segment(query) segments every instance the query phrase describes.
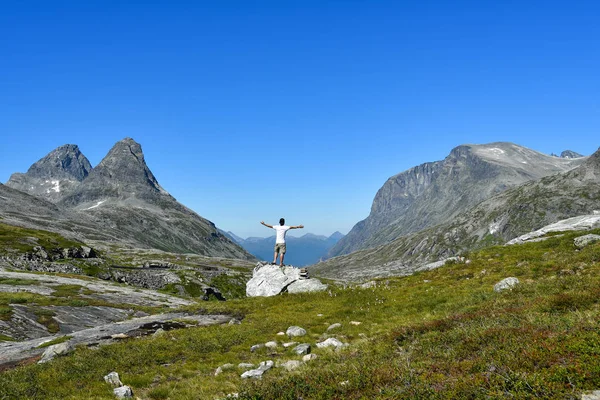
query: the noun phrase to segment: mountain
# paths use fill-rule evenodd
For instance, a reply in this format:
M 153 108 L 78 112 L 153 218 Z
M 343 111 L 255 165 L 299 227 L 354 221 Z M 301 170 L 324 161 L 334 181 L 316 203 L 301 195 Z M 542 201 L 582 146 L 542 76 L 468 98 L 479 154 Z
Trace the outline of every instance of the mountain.
M 319 261 L 324 258 L 330 248 L 338 242 L 344 235 L 339 232 L 335 232 L 330 237 L 308 233 L 300 237 L 290 236 L 286 236 L 287 250 L 284 262 L 289 265 L 300 266 L 310 265 Z M 243 239 L 228 231 L 228 235 L 233 238 L 247 251 L 260 259 L 268 261 L 272 261 L 274 252 L 275 236 L 265 238 L 261 237 L 251 237 Z
M 569 150 L 564 150 L 560 155 L 561 158 L 580 158 L 584 156 L 576 152 Z
M 592 155 L 584 159 L 579 166 L 569 171 L 528 182 L 491 197 L 442 224 L 398 238 L 387 244 L 374 248 L 361 250 L 348 255 L 336 257 L 313 266 L 312 271 L 321 276 L 342 279 L 356 279 L 377 276 L 407 274 L 411 273 L 424 264 L 492 244 L 502 244 L 513 238 L 566 218 L 595 213 L 600 209 L 600 149 Z
M 77 233 L 79 239 L 109 240 L 178 253 L 192 253 L 214 257 L 253 259 L 253 257 L 218 231 L 215 225 L 180 203 L 162 188 L 146 163 L 141 145 L 129 137 L 116 143 L 103 160 L 94 168 L 88 167 L 89 163 L 74 145 L 61 146 L 32 166 L 27 173 L 11 178 L 10 187 L 28 189 L 18 182 L 29 183 L 55 179 L 61 189 L 53 194 L 35 189 L 28 191 L 37 198 L 5 190 L 7 200 L 0 203 L 0 214 L 8 216 L 15 223 L 57 231 L 68 236 Z M 41 199 L 53 201 L 47 207 L 55 210 L 58 218 L 32 217 L 44 207 L 39 205 Z M 10 207 L 20 199 L 22 202 L 19 213 Z M 63 191 L 63 182 L 69 182 Z
M 26 173 L 16 173 L 12 174 L 6 186 L 55 202 L 59 200 L 65 193 L 71 190 L 87 177 L 92 168 L 91 164 L 86 157 L 82 154 L 77 145 L 69 144 L 59 147 L 32 165 Z
M 454 148 L 444 160 L 425 163 L 398 174 L 388 179 L 375 196 L 369 217 L 355 225 L 350 232 L 329 251 L 328 257 L 346 254 L 357 250 L 375 247 L 392 241 L 397 238 L 450 220 L 455 216 L 484 200 L 522 183 L 569 170 L 581 164 L 586 158 L 559 158 L 546 155 L 512 143 L 499 142 L 481 145 L 464 145 Z

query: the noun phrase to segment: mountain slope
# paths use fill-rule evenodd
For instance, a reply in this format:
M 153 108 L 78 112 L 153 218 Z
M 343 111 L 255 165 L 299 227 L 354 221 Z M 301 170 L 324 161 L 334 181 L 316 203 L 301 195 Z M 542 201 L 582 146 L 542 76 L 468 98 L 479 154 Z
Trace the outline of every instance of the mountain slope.
M 65 193 L 71 190 L 87 177 L 92 168 L 88 160 L 80 151 L 77 145 L 68 144 L 59 147 L 32 165 L 26 173 L 13 173 L 6 185 L 12 188 L 55 202 L 59 200 Z
M 484 145 L 464 145 L 456 147 L 443 161 L 425 163 L 389 178 L 375 196 L 369 217 L 355 225 L 352 229 L 329 253 L 330 257 L 349 253 L 356 250 L 373 247 L 387 243 L 399 237 L 446 221 L 484 200 L 509 188 L 517 186 L 525 182 L 572 169 L 583 162 L 585 158 L 571 159 L 548 156 L 511 143 L 498 142 Z
M 116 143 L 99 165 L 89 170 L 82 155 L 78 156 L 80 167 L 75 168 L 74 156 L 78 151 L 77 146 L 69 145 L 60 147 L 31 167 L 26 180 L 67 177 L 71 183 L 68 190 L 58 192 L 49 199 L 57 203 L 40 203 L 49 193 L 34 191 L 35 198 L 16 191 L 10 192 L 4 187 L 6 201 L 0 203 L 0 212 L 11 217 L 12 223 L 56 231 L 71 237 L 76 236 L 80 239 L 105 240 L 117 241 L 126 244 L 180 253 L 194 253 L 207 256 L 248 259 L 255 258 L 220 233 L 213 223 L 203 218 L 178 202 L 162 188 L 146 164 L 141 146 L 130 137 Z M 11 204 L 19 203 L 19 211 L 12 209 Z M 44 207 L 52 211 L 51 215 L 43 211 Z M 39 218 L 34 217 L 38 212 L 42 213 Z M 70 164 L 59 160 L 71 160 Z
M 344 279 L 356 279 L 368 277 L 411 273 L 419 266 L 425 263 L 456 255 L 462 251 L 475 249 L 490 244 L 501 244 L 513 238 L 557 221 L 580 215 L 591 214 L 600 209 L 600 149 L 579 166 L 569 171 L 528 182 L 492 197 L 443 224 L 401 237 L 385 245 L 334 258 L 313 266 L 311 270 L 320 276 Z

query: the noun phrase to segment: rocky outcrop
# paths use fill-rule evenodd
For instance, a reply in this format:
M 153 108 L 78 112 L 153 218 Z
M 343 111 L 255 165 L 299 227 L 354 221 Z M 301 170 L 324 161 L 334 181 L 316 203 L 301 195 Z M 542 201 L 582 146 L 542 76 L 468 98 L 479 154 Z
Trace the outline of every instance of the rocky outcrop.
M 300 273 L 300 269 L 289 266 L 279 267 L 279 266 L 259 262 L 253 271 L 253 275 L 246 285 L 246 296 L 251 297 L 263 296 L 265 297 L 274 296 L 285 291 L 289 291 L 295 293 L 324 290 L 328 287 L 316 279 L 301 279 Z
M 375 196 L 369 217 L 355 225 L 350 232 L 329 251 L 330 257 L 346 254 L 361 249 L 375 247 L 392 241 L 399 237 L 448 221 L 482 201 L 506 190 L 526 182 L 572 169 L 584 162 L 585 158 L 560 158 L 548 156 L 511 143 L 493 143 L 485 145 L 464 145 L 453 149 L 448 157 L 442 161 L 423 164 L 389 178 Z
M 600 215 L 594 214 L 589 215 L 584 215 L 565 219 L 543 227 L 532 232 L 522 235 L 507 242 L 506 244 L 509 245 L 519 244 L 528 242 L 552 232 L 588 230 L 596 228 L 600 228 Z

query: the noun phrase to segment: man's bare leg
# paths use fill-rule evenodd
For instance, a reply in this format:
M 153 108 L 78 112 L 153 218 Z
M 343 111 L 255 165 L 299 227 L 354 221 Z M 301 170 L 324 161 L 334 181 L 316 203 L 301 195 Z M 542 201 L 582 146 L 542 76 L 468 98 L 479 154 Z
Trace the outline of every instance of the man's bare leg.
M 276 263 L 278 252 L 274 252 L 274 256 L 272 264 L 276 264 Z
M 281 252 L 283 253 L 280 253 L 280 266 L 283 266 L 284 264 L 284 257 L 285 253 Z

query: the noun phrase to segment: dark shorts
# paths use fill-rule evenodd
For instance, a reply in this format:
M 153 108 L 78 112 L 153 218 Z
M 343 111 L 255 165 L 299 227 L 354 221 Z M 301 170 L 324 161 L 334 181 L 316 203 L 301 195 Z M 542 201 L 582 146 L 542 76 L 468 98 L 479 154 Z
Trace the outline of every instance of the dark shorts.
M 285 254 L 286 252 L 286 244 L 284 243 L 276 243 L 274 248 L 274 252 L 277 253 Z

